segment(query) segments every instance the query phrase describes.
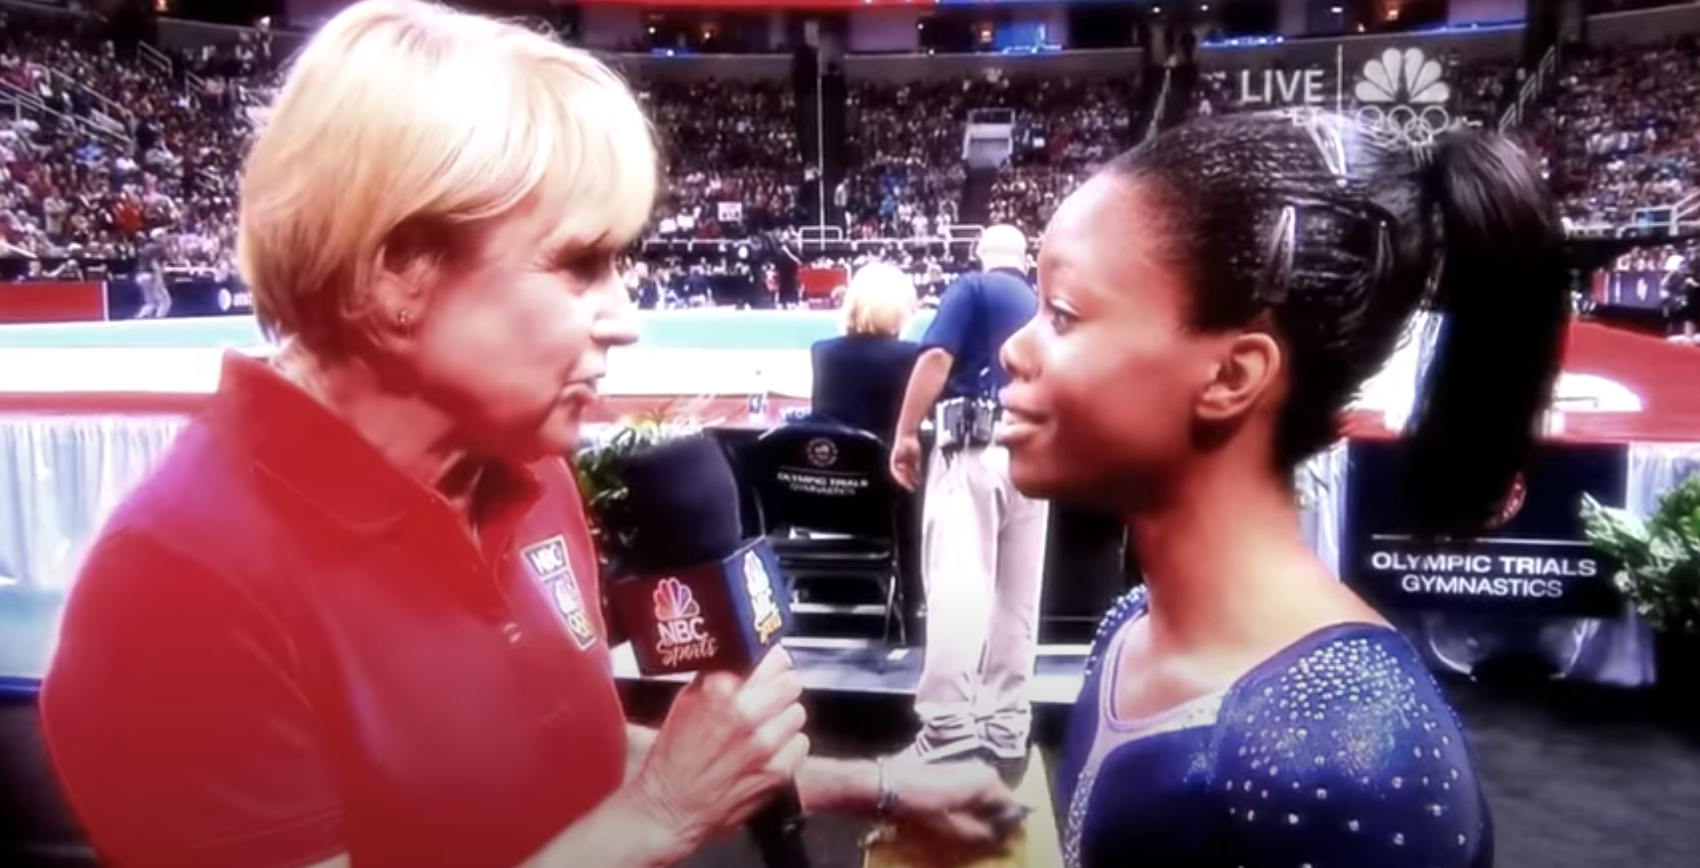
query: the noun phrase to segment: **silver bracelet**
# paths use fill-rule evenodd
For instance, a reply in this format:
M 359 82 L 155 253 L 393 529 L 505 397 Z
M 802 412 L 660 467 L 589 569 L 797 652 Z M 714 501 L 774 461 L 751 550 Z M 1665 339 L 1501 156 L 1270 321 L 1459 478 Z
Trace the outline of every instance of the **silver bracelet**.
M 888 758 L 884 757 L 877 760 L 878 782 L 876 794 L 875 809 L 876 818 L 883 821 L 890 819 L 895 812 L 898 801 L 898 797 L 890 782 Z

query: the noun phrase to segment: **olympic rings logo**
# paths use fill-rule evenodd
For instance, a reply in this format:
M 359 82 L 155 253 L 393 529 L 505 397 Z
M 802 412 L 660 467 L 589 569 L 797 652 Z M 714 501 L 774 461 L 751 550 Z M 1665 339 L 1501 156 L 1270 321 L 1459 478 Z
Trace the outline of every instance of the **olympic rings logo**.
M 1357 120 L 1370 135 L 1389 145 L 1400 147 L 1418 147 L 1430 145 L 1443 133 L 1468 122 L 1453 119 L 1444 107 L 1432 104 L 1419 107 L 1404 105 L 1387 106 L 1369 104 L 1359 106 L 1354 113 Z
M 1370 137 L 1390 147 L 1414 148 L 1431 145 L 1447 131 L 1468 126 L 1479 126 L 1479 122 L 1454 117 L 1442 106 L 1379 105 L 1371 103 L 1344 110 L 1338 113 L 1351 119 Z M 1287 107 L 1284 111 L 1295 125 L 1304 126 L 1313 124 L 1330 111 L 1322 106 Z

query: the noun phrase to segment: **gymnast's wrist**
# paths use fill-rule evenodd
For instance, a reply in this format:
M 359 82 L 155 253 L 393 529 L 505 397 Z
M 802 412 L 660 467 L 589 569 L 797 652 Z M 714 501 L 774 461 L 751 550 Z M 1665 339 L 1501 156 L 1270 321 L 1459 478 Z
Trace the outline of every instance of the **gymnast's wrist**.
M 898 809 L 898 797 L 889 757 L 881 757 L 876 761 L 877 779 L 873 804 L 873 813 L 876 819 L 885 821 L 893 819 Z
M 797 776 L 797 788 L 804 810 L 808 813 L 839 813 L 865 817 L 874 816 L 879 790 L 879 767 L 877 763 L 864 760 L 847 760 L 812 757 L 805 761 Z

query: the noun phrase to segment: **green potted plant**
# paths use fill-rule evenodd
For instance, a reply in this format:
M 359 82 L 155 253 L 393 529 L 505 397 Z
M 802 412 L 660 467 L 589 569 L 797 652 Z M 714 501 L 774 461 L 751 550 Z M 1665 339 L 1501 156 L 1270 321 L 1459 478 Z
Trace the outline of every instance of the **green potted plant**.
M 604 579 L 617 578 L 621 564 L 629 561 L 635 533 L 625 511 L 626 487 L 622 476 L 625 459 L 634 452 L 685 436 L 699 436 L 705 426 L 716 423 L 701 419 L 701 410 L 707 399 L 674 403 L 652 411 L 617 422 L 576 453 L 574 463 L 580 495 L 583 500 Z
M 1586 535 L 1595 548 L 1616 559 L 1620 567 L 1613 582 L 1654 630 L 1657 677 L 1662 685 L 1680 690 L 1683 685 L 1700 685 L 1700 475 L 1691 476 L 1662 497 L 1655 512 L 1644 520 L 1619 509 L 1603 506 L 1590 497 L 1584 496 L 1582 514 Z

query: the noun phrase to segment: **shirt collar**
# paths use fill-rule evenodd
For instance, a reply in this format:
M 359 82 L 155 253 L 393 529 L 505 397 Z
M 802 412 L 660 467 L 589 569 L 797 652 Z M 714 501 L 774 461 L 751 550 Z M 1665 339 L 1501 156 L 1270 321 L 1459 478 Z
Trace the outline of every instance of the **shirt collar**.
M 439 494 L 404 474 L 346 422 L 262 360 L 231 351 L 224 357 L 219 388 L 209 405 L 206 418 L 214 431 L 226 438 L 239 461 L 355 533 L 379 533 L 391 530 L 415 511 L 452 508 Z M 480 512 L 495 524 L 508 525 L 540 497 L 541 488 L 534 474 L 521 464 L 496 461 L 486 468 L 479 482 Z

